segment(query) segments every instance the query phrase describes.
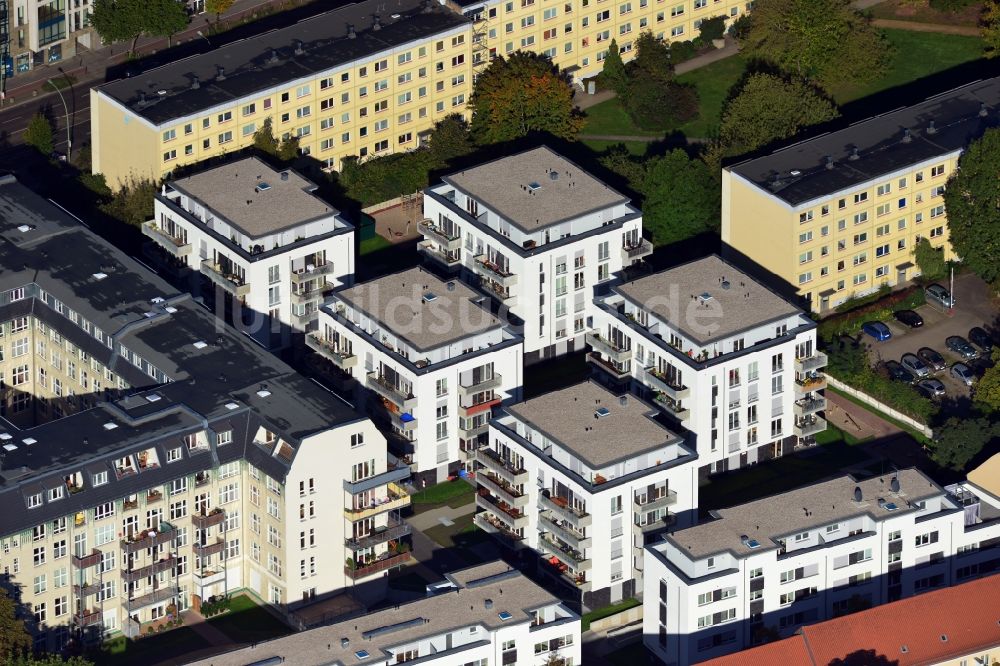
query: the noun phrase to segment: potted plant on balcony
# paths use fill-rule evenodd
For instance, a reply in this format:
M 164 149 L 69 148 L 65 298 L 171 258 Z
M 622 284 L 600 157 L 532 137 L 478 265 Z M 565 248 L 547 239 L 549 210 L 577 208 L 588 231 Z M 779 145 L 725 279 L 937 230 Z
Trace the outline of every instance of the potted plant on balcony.
M 355 571 L 357 568 L 357 563 L 353 557 L 347 557 L 345 565 L 349 571 Z

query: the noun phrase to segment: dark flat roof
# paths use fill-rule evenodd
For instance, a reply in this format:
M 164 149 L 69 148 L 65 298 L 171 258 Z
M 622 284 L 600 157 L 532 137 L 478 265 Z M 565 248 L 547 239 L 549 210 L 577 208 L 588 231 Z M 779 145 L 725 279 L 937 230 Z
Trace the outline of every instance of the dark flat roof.
M 302 21 L 293 25 L 244 40 L 145 72 L 135 77 L 113 81 L 96 89 L 125 105 L 138 115 L 157 125 L 272 88 L 301 78 L 314 77 L 319 73 L 469 23 L 467 19 L 433 2 L 428 3 L 429 11 L 423 11 L 423 0 L 364 0 Z M 372 30 L 374 15 L 380 16 L 380 30 Z M 349 38 L 349 25 L 354 27 L 356 38 Z M 217 77 L 221 66 L 224 70 L 224 78 Z M 296 42 L 302 43 L 296 54 Z
M 923 102 L 862 121 L 843 129 L 803 141 L 765 156 L 728 167 L 731 172 L 740 176 L 789 204 L 795 206 L 878 178 L 917 163 L 960 150 L 982 134 L 986 128 L 996 125 L 1000 111 L 1000 76 L 966 85 L 928 99 Z M 832 158 L 832 167 L 828 167 L 828 158 Z M 904 130 L 909 130 L 908 140 Z

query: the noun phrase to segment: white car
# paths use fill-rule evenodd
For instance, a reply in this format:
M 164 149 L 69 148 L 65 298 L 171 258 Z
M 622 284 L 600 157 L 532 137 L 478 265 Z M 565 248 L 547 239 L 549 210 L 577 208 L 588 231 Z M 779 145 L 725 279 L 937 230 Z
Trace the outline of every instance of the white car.
M 952 365 L 950 372 L 951 375 L 967 386 L 971 387 L 975 379 L 975 375 L 972 369 L 964 363 L 959 362 Z
M 928 377 L 931 373 L 931 369 L 916 355 L 908 352 L 901 357 L 901 364 L 919 378 L 923 378 Z

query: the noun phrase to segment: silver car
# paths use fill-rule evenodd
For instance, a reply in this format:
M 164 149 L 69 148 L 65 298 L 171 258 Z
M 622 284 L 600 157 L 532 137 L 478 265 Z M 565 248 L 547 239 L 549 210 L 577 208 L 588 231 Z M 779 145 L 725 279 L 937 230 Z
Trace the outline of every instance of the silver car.
M 948 290 L 939 284 L 934 283 L 925 289 L 925 295 L 926 299 L 935 303 L 945 308 L 953 308 L 955 303 L 954 297 L 950 294 Z
M 952 365 L 950 372 L 951 375 L 967 386 L 971 387 L 975 379 L 975 375 L 972 369 L 964 363 L 959 362 Z
M 931 370 L 916 354 L 908 353 L 901 356 L 901 364 L 913 373 L 916 377 L 921 378 L 927 377 L 931 374 Z

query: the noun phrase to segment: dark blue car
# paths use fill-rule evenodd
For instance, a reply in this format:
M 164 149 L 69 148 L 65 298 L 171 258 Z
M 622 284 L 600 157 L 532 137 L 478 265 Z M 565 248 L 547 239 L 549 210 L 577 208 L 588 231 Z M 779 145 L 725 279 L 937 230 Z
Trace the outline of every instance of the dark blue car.
M 875 321 L 877 322 L 867 322 L 863 324 L 861 329 L 863 333 L 869 335 L 877 341 L 884 341 L 889 340 L 892 336 L 891 331 L 884 323 Z

